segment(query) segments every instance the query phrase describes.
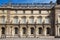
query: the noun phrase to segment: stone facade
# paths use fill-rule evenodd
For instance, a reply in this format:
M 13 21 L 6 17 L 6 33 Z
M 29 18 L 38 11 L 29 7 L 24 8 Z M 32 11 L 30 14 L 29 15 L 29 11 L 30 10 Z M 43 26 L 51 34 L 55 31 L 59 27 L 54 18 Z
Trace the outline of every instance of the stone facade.
M 48 4 L 45 4 L 41 6 L 40 5 L 36 5 L 34 4 L 34 6 L 31 5 L 29 4 L 29 5 L 26 5 L 24 6 L 24 5 L 16 5 L 14 6 L 14 5 L 9 5 L 9 6 L 2 6 L 2 7 L 0 7 L 0 39 L 1 37 L 38 37 L 39 38 L 39 37 L 49 37 L 50 36 L 51 37 L 52 36 L 52 37 L 60 37 L 60 24 L 59 24 L 59 20 L 60 20 L 59 16 L 60 17 L 60 14 L 59 14 L 60 13 L 60 5 L 54 3 L 51 3 L 51 4 L 49 3 L 50 6 L 47 6 Z M 30 6 L 29 5 L 30 5 Z

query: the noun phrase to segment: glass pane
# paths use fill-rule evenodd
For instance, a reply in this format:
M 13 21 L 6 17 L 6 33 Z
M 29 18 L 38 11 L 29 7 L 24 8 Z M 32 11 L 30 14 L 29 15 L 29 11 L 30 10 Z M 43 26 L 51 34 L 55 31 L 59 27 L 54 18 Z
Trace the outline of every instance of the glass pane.
M 33 24 L 34 22 L 34 18 L 30 18 L 30 19 L 29 23 Z
M 22 18 L 22 23 L 26 23 L 26 18 Z
M 49 18 L 46 18 L 45 21 L 45 23 L 50 23 L 50 22 Z
M 42 22 L 42 18 L 38 18 L 37 21 L 37 23 L 41 24 Z

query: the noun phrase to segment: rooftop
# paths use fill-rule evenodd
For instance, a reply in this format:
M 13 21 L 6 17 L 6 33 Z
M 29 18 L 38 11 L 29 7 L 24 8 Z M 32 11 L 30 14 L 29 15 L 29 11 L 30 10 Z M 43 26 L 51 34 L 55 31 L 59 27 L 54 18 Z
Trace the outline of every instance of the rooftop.
M 26 8 L 31 9 L 50 9 L 54 7 L 55 5 L 55 3 L 9 3 L 11 4 L 6 3 L 1 6 L 0 7 L 1 8 L 7 8 L 20 9 L 28 9 Z

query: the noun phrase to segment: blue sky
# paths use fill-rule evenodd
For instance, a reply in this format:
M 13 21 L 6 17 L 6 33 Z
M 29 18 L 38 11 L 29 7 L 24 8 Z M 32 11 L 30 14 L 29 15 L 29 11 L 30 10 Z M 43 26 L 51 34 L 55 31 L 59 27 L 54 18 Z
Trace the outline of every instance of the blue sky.
M 56 0 L 9 0 L 13 3 L 49 3 L 51 1 L 56 2 Z M 8 3 L 10 1 L 8 0 L 0 0 L 0 5 L 2 5 L 2 3 Z

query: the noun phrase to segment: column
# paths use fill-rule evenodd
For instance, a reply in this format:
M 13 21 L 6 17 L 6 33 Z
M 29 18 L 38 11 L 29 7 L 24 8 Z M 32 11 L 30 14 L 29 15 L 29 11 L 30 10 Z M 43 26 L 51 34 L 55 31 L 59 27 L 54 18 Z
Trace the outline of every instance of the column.
M 55 28 L 55 36 L 58 36 L 58 30 L 56 29 L 58 29 L 56 25 Z
M 30 34 L 30 28 L 28 26 L 27 31 L 27 35 L 29 38 Z
M 9 26 L 8 26 L 4 29 L 6 29 L 6 37 L 9 37 Z
M 2 34 L 1 33 L 1 31 L 2 31 L 0 26 L 0 39 Z
M 59 31 L 59 26 L 57 29 L 58 30 L 57 33 L 58 31 L 58 36 L 60 36 Z
M 22 27 L 20 25 L 20 37 L 22 37 Z
M 38 27 L 36 27 L 35 32 L 36 37 L 38 37 Z
M 43 35 L 46 36 L 46 28 L 44 28 L 43 31 Z
M 13 38 L 15 34 L 15 30 L 13 25 L 11 30 L 12 32 L 11 33 Z

